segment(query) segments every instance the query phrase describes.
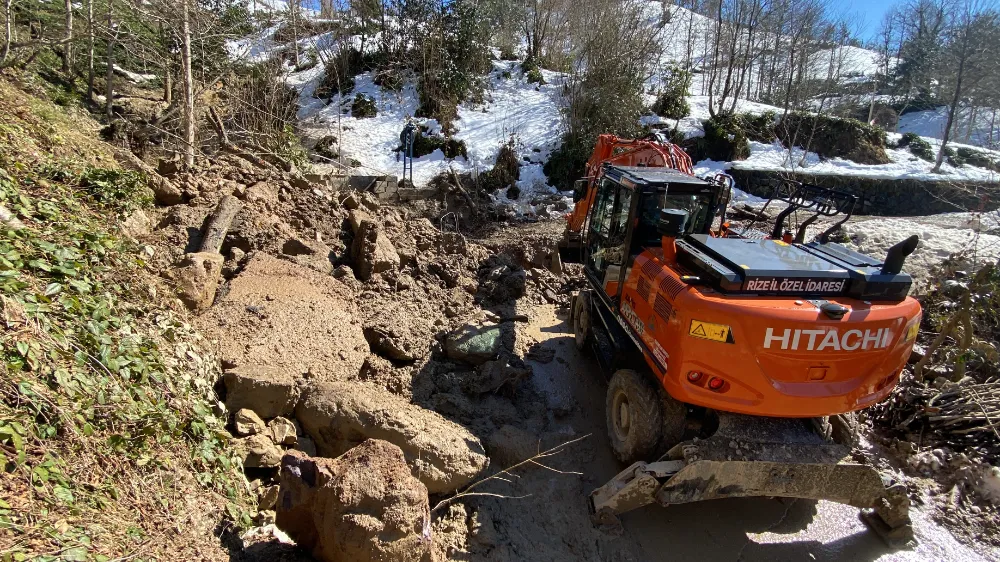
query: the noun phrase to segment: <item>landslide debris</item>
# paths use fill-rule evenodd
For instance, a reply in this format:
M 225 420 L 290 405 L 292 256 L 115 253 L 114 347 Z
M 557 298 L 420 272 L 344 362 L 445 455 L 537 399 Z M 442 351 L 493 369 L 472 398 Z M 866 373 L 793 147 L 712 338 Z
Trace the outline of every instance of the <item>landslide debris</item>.
M 412 476 L 401 449 L 388 442 L 371 439 L 364 441 L 335 459 L 311 458 L 297 452 L 284 455 L 281 465 L 277 518 L 277 525 L 286 532 L 303 548 L 310 550 L 316 558 L 325 562 L 394 562 L 431 560 L 431 523 L 427 489 L 419 480 Z

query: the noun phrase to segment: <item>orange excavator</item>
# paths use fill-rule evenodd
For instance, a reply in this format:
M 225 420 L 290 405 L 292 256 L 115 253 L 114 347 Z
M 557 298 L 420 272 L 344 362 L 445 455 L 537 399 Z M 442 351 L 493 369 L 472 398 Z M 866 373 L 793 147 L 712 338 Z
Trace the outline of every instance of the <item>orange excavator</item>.
M 590 351 L 610 376 L 606 399 L 606 422 L 612 450 L 628 467 L 589 496 L 594 522 L 604 526 L 618 526 L 617 515 L 653 502 L 665 505 L 728 497 L 766 496 L 830 500 L 862 508 L 862 518 L 891 545 L 910 540 L 909 500 L 902 485 L 885 481 L 873 467 L 852 461 L 857 411 L 884 399 L 896 385 L 912 349 L 921 319 L 921 306 L 908 295 L 912 280 L 901 268 L 918 241 L 913 236 L 892 247 L 884 259 L 873 258 L 828 241 L 828 230 L 811 242 L 783 236 L 780 223 L 768 236 L 746 237 L 722 228 L 732 180 L 693 177 L 690 159 L 678 147 L 655 139 L 627 140 L 602 135 L 587 168 L 589 177 L 578 184 L 577 205 L 569 219 L 569 231 L 578 233 L 587 288 L 574 295 L 570 319 L 578 348 Z M 802 184 L 778 196 L 787 205 L 832 217 L 854 205 L 849 195 Z

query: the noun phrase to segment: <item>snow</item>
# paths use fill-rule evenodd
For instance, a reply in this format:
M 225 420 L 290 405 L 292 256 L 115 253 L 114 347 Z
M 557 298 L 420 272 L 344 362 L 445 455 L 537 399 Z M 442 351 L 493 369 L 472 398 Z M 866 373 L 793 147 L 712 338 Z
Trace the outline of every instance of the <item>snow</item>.
M 131 72 L 115 64 L 113 67 L 114 71 L 124 76 L 131 81 L 137 84 L 142 85 L 146 84 L 151 81 L 157 79 L 157 75 L 153 74 L 144 74 Z
M 810 57 L 808 68 L 808 74 L 811 79 L 826 80 L 831 70 L 845 81 L 849 82 L 866 81 L 865 79 L 873 76 L 881 71 L 883 65 L 880 54 L 874 51 L 858 47 L 846 45 L 839 47 L 818 51 Z M 895 67 L 895 61 L 890 61 L 890 67 Z
M 466 143 L 468 158 L 447 159 L 439 150 L 414 160 L 413 179 L 415 185 L 424 186 L 434 177 L 451 169 L 457 172 L 483 172 L 492 168 L 501 144 L 513 137 L 521 163 L 520 198 L 511 202 L 503 192 L 494 195 L 498 202 L 512 205 L 519 213 L 536 213 L 540 211 L 531 202 L 537 196 L 556 194 L 555 189 L 548 185 L 542 169 L 551 152 L 559 146 L 565 125 L 561 112 L 563 75 L 542 69 L 546 85 L 528 84 L 516 62 L 496 61 L 482 105 L 461 104 L 454 124 L 454 137 Z M 345 161 L 355 159 L 361 163 L 361 173 L 402 175 L 402 162 L 395 151 L 400 146 L 399 135 L 408 118 L 432 131 L 439 134 L 441 127 L 437 120 L 413 117 L 419 105 L 418 92 L 410 80 L 399 93 L 384 90 L 375 84 L 370 73 L 357 76 L 354 90 L 343 97 L 342 106 L 348 113 L 339 111 L 336 98 L 329 104 L 314 97 L 315 88 L 323 76 L 323 68 L 318 67 L 289 75 L 286 83 L 300 91 L 299 118 L 312 135 L 332 134 L 341 139 L 341 152 Z M 350 103 L 356 94 L 363 94 L 375 100 L 378 111 L 377 117 L 358 119 L 349 114 Z M 511 78 L 503 78 L 503 72 L 510 72 Z
M 998 144 L 995 132 L 992 139 L 990 134 L 994 129 L 994 110 L 990 108 L 978 110 L 975 124 L 970 129 L 969 122 L 972 111 L 968 108 L 960 107 L 956 114 L 955 122 L 952 134 L 954 140 L 984 147 L 990 143 Z M 948 106 L 943 106 L 934 109 L 906 113 L 900 116 L 897 128 L 899 133 L 913 132 L 923 137 L 942 139 L 947 120 Z
M 994 212 L 985 214 L 973 213 L 950 213 L 920 217 L 881 217 L 851 222 L 842 227 L 851 240 L 847 245 L 863 253 L 877 257 L 884 256 L 889 248 L 912 234 L 918 235 L 920 241 L 914 253 L 907 258 L 905 269 L 919 283 L 925 283 L 931 280 L 930 273 L 932 268 L 953 255 L 960 255 L 970 267 L 1000 260 L 1000 236 L 986 232 L 997 232 L 1000 225 L 1000 216 Z

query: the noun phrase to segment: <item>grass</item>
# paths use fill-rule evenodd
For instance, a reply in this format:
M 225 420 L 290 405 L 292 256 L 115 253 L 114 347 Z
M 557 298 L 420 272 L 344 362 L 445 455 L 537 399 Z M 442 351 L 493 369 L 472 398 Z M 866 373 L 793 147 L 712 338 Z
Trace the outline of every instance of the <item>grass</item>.
M 233 454 L 212 386 L 219 376 L 218 363 L 196 332 L 168 307 L 155 276 L 147 268 L 145 250 L 119 233 L 116 219 L 151 205 L 144 176 L 116 169 L 104 149 L 74 142 L 81 133 L 66 126 L 76 121 L 50 102 L 22 95 L 0 102 L 0 203 L 15 214 L 25 226 L 16 230 L 0 223 L 0 560 L 171 560 L 204 559 L 204 553 L 222 550 L 213 532 L 218 526 L 246 526 L 253 507 L 239 459 Z M 0 78 L 0 94 L 11 92 L 11 85 Z

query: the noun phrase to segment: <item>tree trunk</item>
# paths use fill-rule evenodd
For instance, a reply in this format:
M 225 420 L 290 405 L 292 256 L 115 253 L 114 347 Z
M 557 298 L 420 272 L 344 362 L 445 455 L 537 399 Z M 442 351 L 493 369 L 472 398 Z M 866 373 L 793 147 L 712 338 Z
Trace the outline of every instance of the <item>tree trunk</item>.
M 292 42 L 294 59 L 293 59 L 295 68 L 299 68 L 300 64 L 300 58 L 298 42 L 299 37 L 297 28 L 298 10 L 298 0 L 292 0 L 288 3 L 290 14 L 290 18 L 292 26 Z
M 5 0 L 4 10 L 5 28 L 4 42 L 2 48 L 0 48 L 0 67 L 3 67 L 9 54 L 10 46 L 12 40 L 13 22 L 12 23 L 13 13 L 12 8 L 13 0 Z
M 62 60 L 62 69 L 64 74 L 68 76 L 71 74 L 73 65 L 72 54 L 73 26 L 73 7 L 72 0 L 65 0 L 65 31 L 64 38 L 65 42 Z
M 224 240 L 233 220 L 242 207 L 242 202 L 233 195 L 227 195 L 220 200 L 214 212 L 210 216 L 202 238 L 199 252 L 210 252 L 219 253 Z
M 182 0 L 182 66 L 184 97 L 183 104 L 184 156 L 185 166 L 193 167 L 195 155 L 195 128 L 194 93 L 191 50 L 190 19 L 188 0 Z
M 163 94 L 164 102 L 169 106 L 172 102 L 173 77 L 172 76 L 171 68 L 169 66 L 165 69 L 164 76 L 164 89 Z
M 113 21 L 113 0 L 108 0 L 107 23 L 109 36 L 108 41 L 107 57 L 106 82 L 105 94 L 106 98 L 106 117 L 110 124 L 113 117 L 113 83 L 114 49 L 117 32 L 114 28 Z
M 931 171 L 935 173 L 939 172 L 943 164 L 945 156 L 945 149 L 949 140 L 958 104 L 961 98 L 965 62 L 966 57 L 962 56 L 959 61 L 955 90 L 949 109 L 941 146 L 939 150 L 934 168 Z
M 94 0 L 87 0 L 87 15 L 88 37 L 88 67 L 87 90 L 87 99 L 89 104 L 93 100 L 95 73 L 94 57 L 95 53 L 94 18 L 93 6 Z

